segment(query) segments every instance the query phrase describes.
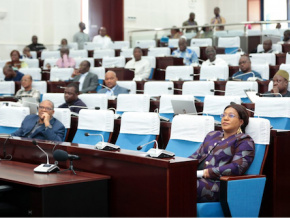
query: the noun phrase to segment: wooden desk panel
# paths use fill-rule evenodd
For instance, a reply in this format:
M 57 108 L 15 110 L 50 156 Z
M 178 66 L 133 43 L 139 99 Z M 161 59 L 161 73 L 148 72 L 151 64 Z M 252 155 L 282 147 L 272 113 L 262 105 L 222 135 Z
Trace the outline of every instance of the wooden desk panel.
M 280 67 L 280 65 L 270 66 L 272 65 L 269 66 L 270 72 L 269 78 L 270 80 L 273 79 L 274 76 L 279 69 Z
M 290 52 L 290 44 L 282 44 L 282 52 L 285 53 Z
M 156 80 L 165 80 L 165 70 L 167 66 L 180 66 L 184 65 L 183 60 L 183 58 L 169 57 L 156 57 L 156 70 L 155 70 L 153 79 Z
M 105 68 L 105 72 L 106 72 L 110 70 L 115 72 L 118 78 L 118 80 L 133 80 L 134 76 L 134 71 L 128 69 L 122 68 Z
M 284 63 L 285 65 L 286 61 L 286 53 L 281 53 L 283 54 L 276 54 L 276 65 L 280 65 Z

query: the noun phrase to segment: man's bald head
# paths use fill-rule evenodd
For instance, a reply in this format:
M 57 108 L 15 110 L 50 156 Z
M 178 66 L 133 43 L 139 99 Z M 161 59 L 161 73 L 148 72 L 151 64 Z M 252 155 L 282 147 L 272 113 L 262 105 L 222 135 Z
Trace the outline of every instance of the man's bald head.
M 265 52 L 267 52 L 271 50 L 272 48 L 272 40 L 270 39 L 266 40 L 263 42 L 263 48 Z
M 117 77 L 116 73 L 113 71 L 107 71 L 105 75 L 105 85 L 110 88 L 114 88 L 112 87 L 116 86 L 118 78 Z

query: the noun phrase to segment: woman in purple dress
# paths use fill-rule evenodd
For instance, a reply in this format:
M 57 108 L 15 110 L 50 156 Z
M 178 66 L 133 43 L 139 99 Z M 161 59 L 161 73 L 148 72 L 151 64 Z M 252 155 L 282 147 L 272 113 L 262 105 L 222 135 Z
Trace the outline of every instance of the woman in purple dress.
M 254 159 L 255 149 L 255 145 L 251 137 L 244 133 L 249 121 L 249 117 L 247 111 L 243 106 L 237 104 L 226 106 L 221 118 L 222 118 L 221 123 L 223 131 L 213 131 L 207 134 L 203 143 L 195 153 L 190 156 L 190 158 L 197 159 L 199 160 L 198 171 L 197 192 L 198 202 L 202 202 L 219 201 L 220 181 L 220 176 L 228 176 L 243 175 L 249 167 Z

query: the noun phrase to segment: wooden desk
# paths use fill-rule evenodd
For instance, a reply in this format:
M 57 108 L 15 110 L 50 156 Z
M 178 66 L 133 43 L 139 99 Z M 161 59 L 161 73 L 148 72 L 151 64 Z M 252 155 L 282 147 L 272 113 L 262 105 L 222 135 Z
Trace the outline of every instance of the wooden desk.
M 48 93 L 64 93 L 64 87 L 65 87 L 69 84 L 73 82 L 74 81 L 47 81 L 47 89 Z M 77 84 L 80 82 L 76 82 Z
M 19 208 L 18 212 L 24 216 L 51 217 L 55 216 L 59 217 L 66 216 L 108 216 L 108 182 L 109 176 L 82 172 L 77 172 L 77 176 L 68 171 L 67 172 L 46 174 L 34 173 L 33 169 L 38 165 L 11 161 L 0 161 L 0 180 L 6 184 L 12 185 L 14 189 L 5 197 L 5 201 L 10 202 L 18 208 Z
M 116 152 L 104 151 L 81 147 L 82 145 L 66 143 L 62 143 L 55 148 L 65 150 L 70 154 L 76 154 L 80 156 L 81 160 L 74 161 L 74 168 L 79 171 L 84 171 L 94 173 L 107 175 L 111 177 L 109 185 L 109 216 L 127 217 L 131 216 L 158 217 L 175 217 L 180 216 L 192 217 L 196 216 L 196 172 L 198 161 L 186 158 L 177 157 L 169 159 L 157 159 L 144 156 L 144 152 L 131 151 L 122 149 Z M 23 162 L 39 164 L 46 160 L 45 155 L 27 139 L 21 139 L 16 137 L 8 140 L 6 145 L 7 154 L 11 154 L 15 161 L 20 160 Z M 39 140 L 39 146 L 43 148 L 49 155 L 51 163 L 53 162 L 52 155 L 52 149 L 55 145 L 49 141 L 43 141 Z M 63 168 L 67 168 L 70 162 L 60 163 Z M 0 147 L 0 154 L 3 154 L 3 147 Z M 0 143 L 4 142 L 5 138 L 0 138 Z M 97 202 L 93 201 L 96 206 Z
M 118 80 L 133 80 L 134 76 L 134 71 L 128 69 L 122 68 L 105 68 L 105 72 L 106 72 L 110 70 L 115 72 L 118 78 Z

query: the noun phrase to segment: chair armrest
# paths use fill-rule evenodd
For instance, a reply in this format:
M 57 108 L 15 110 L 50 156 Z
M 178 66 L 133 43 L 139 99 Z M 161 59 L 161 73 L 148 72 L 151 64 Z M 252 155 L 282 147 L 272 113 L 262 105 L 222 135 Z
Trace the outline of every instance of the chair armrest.
M 263 175 L 243 175 L 241 176 L 224 176 L 220 177 L 220 180 L 226 181 L 239 180 L 247 179 L 258 178 L 262 178 L 267 176 Z

